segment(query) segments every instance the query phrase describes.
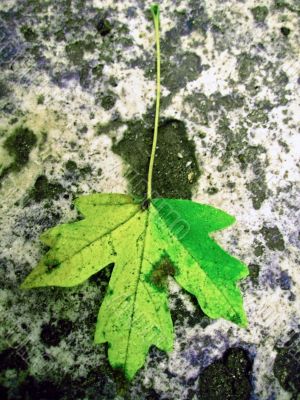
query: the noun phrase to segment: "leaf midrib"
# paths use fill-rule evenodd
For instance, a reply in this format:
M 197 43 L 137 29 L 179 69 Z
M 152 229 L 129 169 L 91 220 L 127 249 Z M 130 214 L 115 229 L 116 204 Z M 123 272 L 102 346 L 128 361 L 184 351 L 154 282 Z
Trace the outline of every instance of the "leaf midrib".
M 126 368 L 128 357 L 130 341 L 130 337 L 132 332 L 133 324 L 133 320 L 135 313 L 135 309 L 137 293 L 141 275 L 144 257 L 144 253 L 145 251 L 147 234 L 149 222 L 150 208 L 146 211 L 147 213 L 145 224 L 143 244 L 141 251 L 141 255 L 140 259 L 139 268 L 135 285 L 133 303 L 132 308 L 132 312 L 130 318 L 129 329 L 127 338 L 127 342 L 125 355 L 124 364 L 124 369 L 126 372 Z M 142 212 L 141 209 L 140 212 Z

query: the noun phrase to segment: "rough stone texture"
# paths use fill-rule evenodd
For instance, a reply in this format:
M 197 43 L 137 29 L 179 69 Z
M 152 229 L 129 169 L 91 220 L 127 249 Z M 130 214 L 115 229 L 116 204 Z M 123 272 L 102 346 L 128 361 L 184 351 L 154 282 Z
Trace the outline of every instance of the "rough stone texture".
M 299 343 L 300 320 L 299 235 L 299 133 L 300 111 L 299 28 L 300 8 L 298 0 L 235 1 L 199 0 L 163 1 L 161 6 L 162 52 L 162 132 L 156 167 L 156 190 L 159 194 L 189 198 L 222 208 L 238 218 L 235 226 L 214 236 L 226 249 L 249 265 L 251 275 L 241 283 L 249 324 L 245 330 L 223 320 L 212 321 L 202 313 L 194 299 L 185 293 L 169 277 L 170 301 L 176 336 L 174 351 L 167 355 L 152 347 L 145 365 L 132 383 L 126 382 L 120 372 L 111 370 L 106 357 L 106 347 L 93 345 L 93 333 L 98 309 L 105 292 L 112 266 L 101 272 L 79 287 L 38 289 L 26 292 L 19 291 L 19 285 L 45 251 L 37 238 L 44 230 L 58 223 L 74 220 L 77 216 L 71 201 L 80 194 L 96 192 L 130 192 L 143 193 L 155 97 L 154 37 L 149 5 L 139 0 L 59 0 L 2 0 L 0 6 L 0 154 L 1 278 L 0 307 L 4 322 L 0 324 L 0 399 L 219 399 L 297 399 L 300 381 L 296 379 L 300 366 Z M 223 397 L 218 394 L 222 386 L 225 393 Z

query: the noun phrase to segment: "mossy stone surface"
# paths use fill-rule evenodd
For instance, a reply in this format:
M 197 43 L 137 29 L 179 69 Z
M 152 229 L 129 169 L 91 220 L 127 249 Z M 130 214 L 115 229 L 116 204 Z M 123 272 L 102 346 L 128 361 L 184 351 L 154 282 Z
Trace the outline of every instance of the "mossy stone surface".
M 85 49 L 85 42 L 83 41 L 77 41 L 67 45 L 65 49 L 66 51 L 66 53 L 70 61 L 74 64 L 79 64 L 83 61 Z

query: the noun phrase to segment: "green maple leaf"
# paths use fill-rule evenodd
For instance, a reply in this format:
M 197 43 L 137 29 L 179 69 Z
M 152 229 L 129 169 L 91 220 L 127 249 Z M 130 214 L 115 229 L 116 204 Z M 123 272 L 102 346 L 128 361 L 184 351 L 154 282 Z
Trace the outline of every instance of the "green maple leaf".
M 146 200 L 122 194 L 93 194 L 79 197 L 75 202 L 76 208 L 85 218 L 79 221 L 54 227 L 42 234 L 41 239 L 50 249 L 22 284 L 22 288 L 31 288 L 45 286 L 56 286 L 71 287 L 82 283 L 109 264 L 115 263 L 107 291 L 99 312 L 95 335 L 95 343 L 109 343 L 108 354 L 111 365 L 123 369 L 128 379 L 132 379 L 136 373 L 143 365 L 151 344 L 165 351 L 171 351 L 173 344 L 173 325 L 168 305 L 166 277 L 170 273 L 181 287 L 196 297 L 203 311 L 211 318 L 224 318 L 242 326 L 247 324 L 241 295 L 236 282 L 248 274 L 248 269 L 244 264 L 224 251 L 210 236 L 211 232 L 225 228 L 234 222 L 234 218 L 222 211 L 208 205 L 200 204 L 188 200 L 152 198 L 152 176 L 158 132 L 160 89 L 159 9 L 155 4 L 151 9 L 154 17 L 157 49 L 157 99 L 152 151 L 149 165 Z
M 107 291 L 99 312 L 95 336 L 95 343 L 109 342 L 108 356 L 112 367 L 121 367 L 130 380 L 144 363 L 150 346 L 154 345 L 165 351 L 171 351 L 173 342 L 173 326 L 168 305 L 166 285 L 158 278 L 162 261 L 168 259 L 174 267 L 174 277 L 180 286 L 195 296 L 204 312 L 211 318 L 222 317 L 245 327 L 246 323 L 240 292 L 236 285 L 237 280 L 247 275 L 248 271 L 245 265 L 219 247 L 209 235 L 212 232 L 226 227 L 234 223 L 234 218 L 222 211 L 207 205 L 199 204 L 188 200 L 166 199 L 153 199 L 144 210 L 140 200 L 121 194 L 93 194 L 77 198 L 75 205 L 85 218 L 76 222 L 57 226 L 47 231 L 41 236 L 41 240 L 51 248 L 23 283 L 22 288 L 30 288 L 44 286 L 74 286 L 82 283 L 109 264 L 114 263 L 114 267 Z

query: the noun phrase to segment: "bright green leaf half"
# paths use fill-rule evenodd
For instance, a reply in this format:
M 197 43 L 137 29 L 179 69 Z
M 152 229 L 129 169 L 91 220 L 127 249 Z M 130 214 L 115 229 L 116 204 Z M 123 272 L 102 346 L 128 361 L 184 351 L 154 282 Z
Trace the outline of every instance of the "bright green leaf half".
M 143 366 L 150 346 L 154 345 L 165 351 L 171 351 L 173 343 L 173 326 L 168 306 L 167 287 L 164 280 L 167 273 L 171 271 L 178 283 L 187 291 L 196 296 L 203 311 L 212 318 L 224 318 L 243 326 L 247 324 L 240 292 L 236 285 L 237 281 L 248 274 L 247 267 L 224 251 L 210 238 L 209 233 L 226 227 L 234 223 L 234 218 L 215 208 L 187 200 L 165 199 L 153 199 L 146 209 L 141 206 L 141 202 L 129 196 L 120 194 L 94 194 L 77 198 L 75 205 L 85 219 L 73 223 L 60 225 L 45 232 L 40 239 L 51 248 L 22 284 L 22 288 L 30 288 L 44 286 L 74 286 L 83 282 L 109 264 L 115 264 L 105 297 L 99 312 L 95 335 L 95 343 L 109 342 L 108 354 L 111 365 L 123 369 L 128 379 L 132 379 L 139 368 Z M 165 266 L 169 263 L 173 264 L 173 269 Z

